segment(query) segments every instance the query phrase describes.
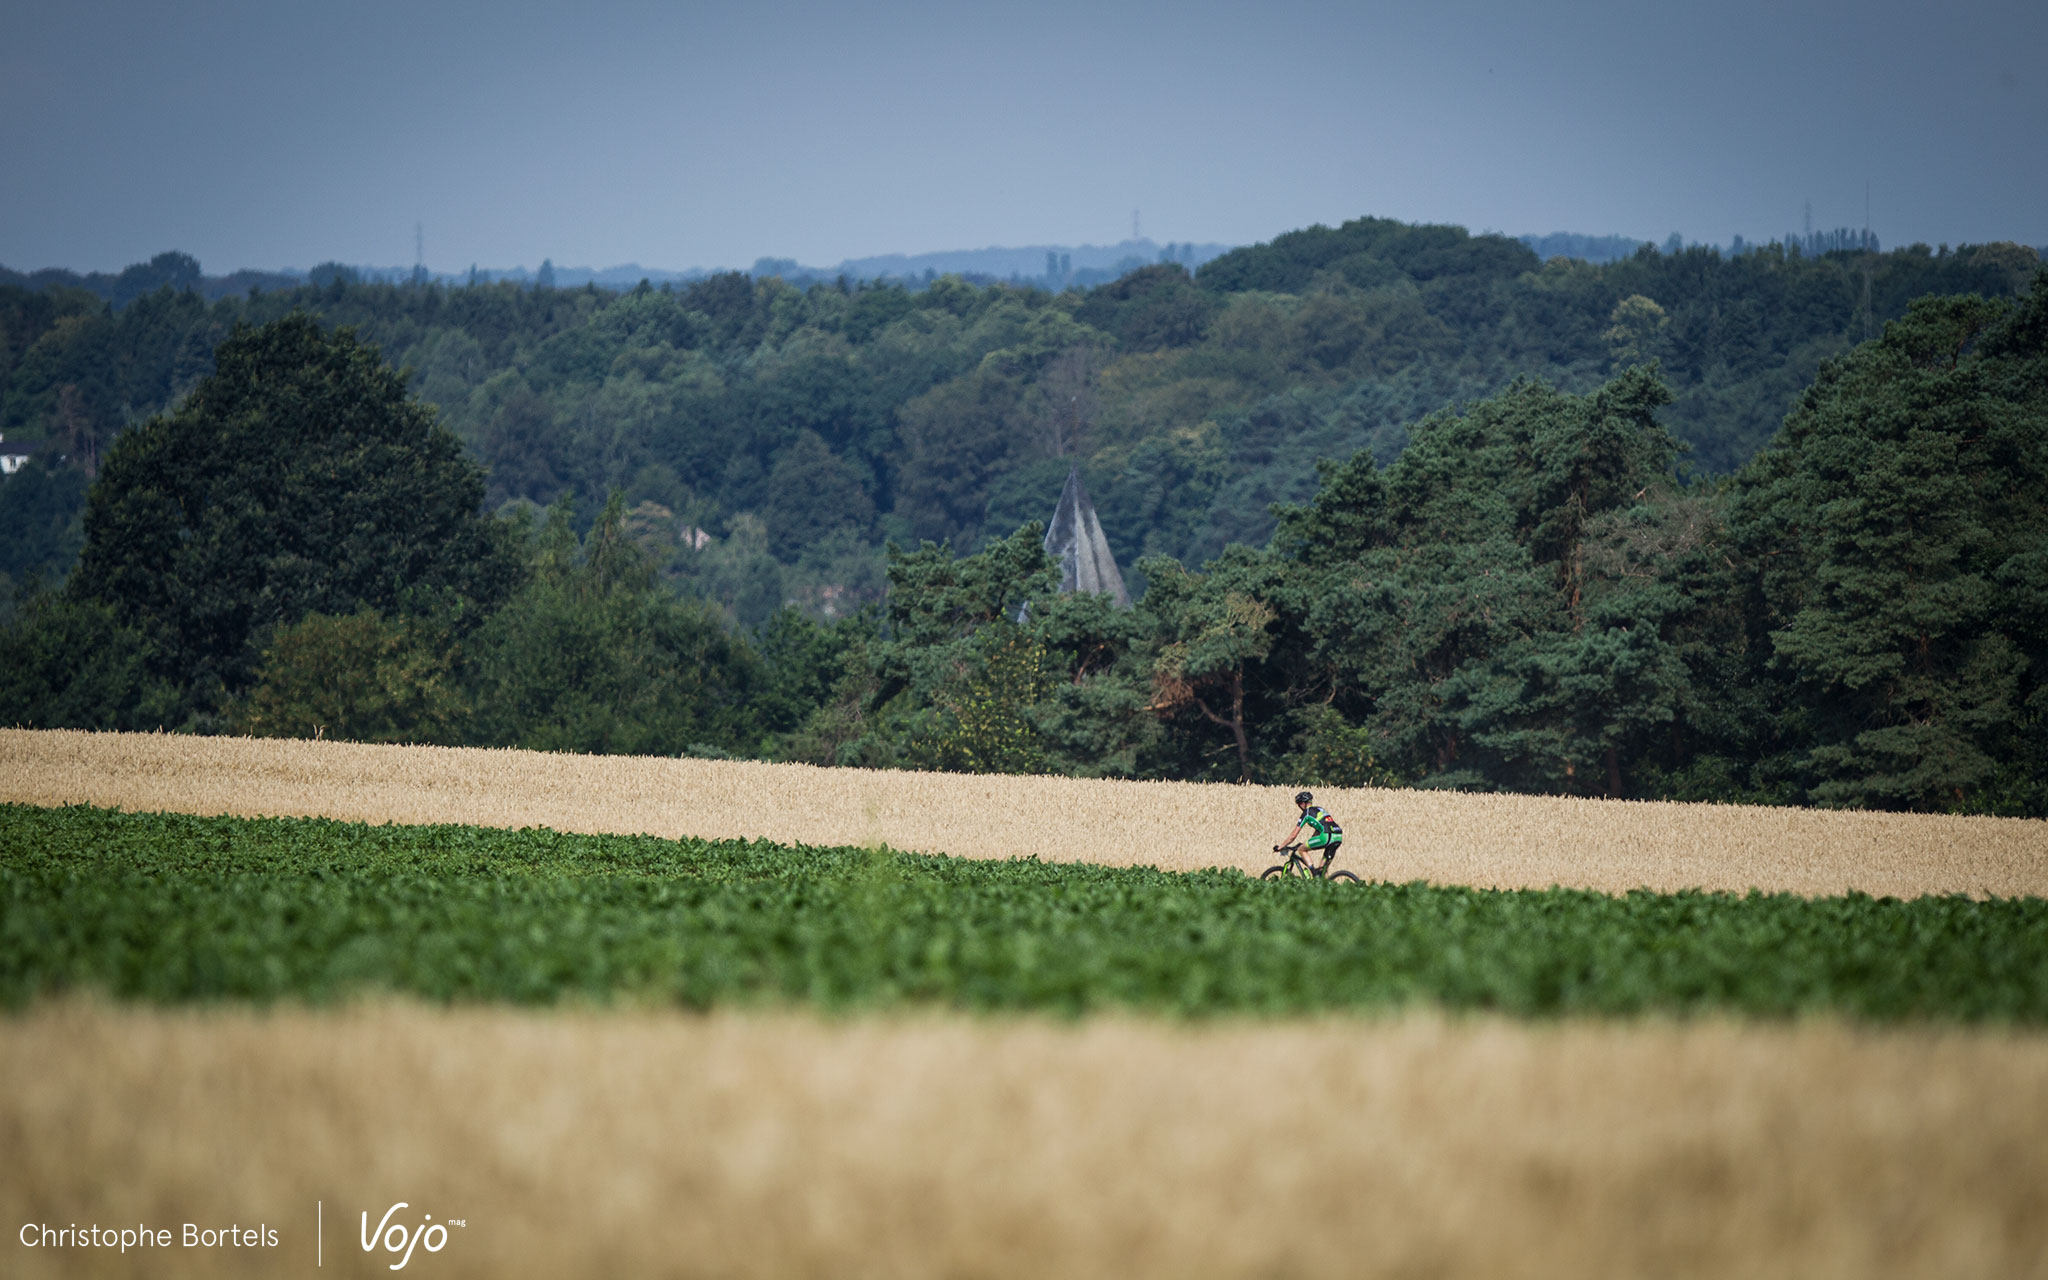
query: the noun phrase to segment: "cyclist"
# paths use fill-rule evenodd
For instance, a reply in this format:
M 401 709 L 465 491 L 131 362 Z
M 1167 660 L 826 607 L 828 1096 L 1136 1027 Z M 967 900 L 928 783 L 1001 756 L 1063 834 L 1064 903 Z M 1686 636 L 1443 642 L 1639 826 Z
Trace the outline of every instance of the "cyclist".
M 1341 846 L 1343 835 L 1341 827 L 1327 810 L 1313 804 L 1313 795 L 1308 791 L 1302 791 L 1294 798 L 1300 812 L 1300 819 L 1282 844 L 1275 846 L 1275 852 L 1286 852 L 1306 830 L 1307 836 L 1304 848 L 1310 852 L 1323 851 L 1323 860 L 1317 874 L 1326 873 Z

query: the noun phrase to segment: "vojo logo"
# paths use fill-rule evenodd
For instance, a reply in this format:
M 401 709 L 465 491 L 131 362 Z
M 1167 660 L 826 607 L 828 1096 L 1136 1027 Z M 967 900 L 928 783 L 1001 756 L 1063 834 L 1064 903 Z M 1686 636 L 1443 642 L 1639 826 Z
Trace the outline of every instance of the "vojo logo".
M 387 1268 L 394 1271 L 401 1270 L 411 1261 L 415 1248 L 423 1248 L 430 1253 L 437 1253 L 447 1246 L 449 1226 L 466 1227 L 465 1219 L 450 1219 L 445 1224 L 433 1222 L 432 1215 L 422 1215 L 421 1223 L 410 1227 L 403 1221 L 392 1221 L 400 1210 L 408 1208 L 408 1202 L 397 1202 L 385 1211 L 374 1233 L 370 1229 L 367 1211 L 362 1214 L 361 1241 L 364 1252 L 375 1252 L 380 1246 L 388 1253 L 401 1256 Z

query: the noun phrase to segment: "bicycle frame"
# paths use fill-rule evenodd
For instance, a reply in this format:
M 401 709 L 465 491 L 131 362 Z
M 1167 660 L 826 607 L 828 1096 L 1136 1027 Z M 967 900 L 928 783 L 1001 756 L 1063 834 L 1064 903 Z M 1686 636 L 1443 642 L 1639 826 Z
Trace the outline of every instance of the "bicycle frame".
M 1357 881 L 1359 877 L 1348 871 L 1335 871 L 1320 863 L 1312 864 L 1303 856 L 1305 851 L 1297 846 L 1289 846 L 1283 851 L 1287 854 L 1286 862 L 1270 867 L 1261 875 L 1260 879 L 1293 878 Z
M 1321 872 L 1318 866 L 1311 864 L 1299 848 L 1288 848 L 1285 874 L 1292 876 L 1321 878 Z

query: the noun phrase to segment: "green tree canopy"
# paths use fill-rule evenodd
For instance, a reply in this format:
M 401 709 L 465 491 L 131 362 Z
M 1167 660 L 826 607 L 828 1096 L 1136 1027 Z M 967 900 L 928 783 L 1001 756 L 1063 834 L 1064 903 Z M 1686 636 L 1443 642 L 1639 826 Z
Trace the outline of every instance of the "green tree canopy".
M 623 498 L 615 494 L 579 546 L 567 501 L 553 507 L 530 545 L 532 577 L 468 642 L 466 682 L 474 708 L 470 737 L 480 745 L 583 752 L 677 755 L 689 753 L 752 751 L 757 719 L 746 704 L 758 678 L 758 661 L 743 640 L 729 632 L 712 607 L 658 588 L 641 550 L 625 535 Z
M 259 328 L 238 328 L 216 351 L 216 368 L 178 409 L 122 436 L 88 496 L 83 552 L 69 589 L 77 599 L 103 602 L 155 641 L 160 664 L 192 689 L 201 707 L 212 707 L 248 682 L 268 629 L 295 624 L 308 614 L 397 613 L 409 600 L 451 595 L 489 607 L 512 588 L 519 570 L 502 533 L 479 513 L 483 476 L 427 406 L 409 398 L 401 378 L 349 329 L 329 331 L 304 314 L 295 314 Z
M 466 709 L 453 679 L 448 649 L 414 623 L 388 622 L 366 609 L 343 618 L 313 613 L 295 625 L 279 629 L 266 651 L 253 688 L 230 708 L 231 727 L 254 736 L 316 738 L 366 742 L 459 742 Z
M 1824 803 L 1951 808 L 1989 790 L 2023 810 L 2037 804 L 2048 753 L 2039 728 L 2048 709 L 2048 440 L 2048 271 L 2019 304 L 1968 296 L 1922 299 L 1876 341 L 1831 365 L 1802 397 L 1773 446 L 1740 476 L 1731 525 L 1755 570 L 1772 658 L 1812 711 L 1811 795 Z

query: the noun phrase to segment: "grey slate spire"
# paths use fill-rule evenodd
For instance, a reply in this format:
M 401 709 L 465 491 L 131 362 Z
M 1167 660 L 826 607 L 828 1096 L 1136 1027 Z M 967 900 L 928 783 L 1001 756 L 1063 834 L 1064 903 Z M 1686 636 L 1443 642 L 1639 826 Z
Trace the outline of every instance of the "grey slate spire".
M 1099 520 L 1075 466 L 1071 470 L 1043 543 L 1046 551 L 1061 565 L 1061 592 L 1086 591 L 1110 595 L 1117 604 L 1129 608 L 1131 601 L 1105 537 Z

